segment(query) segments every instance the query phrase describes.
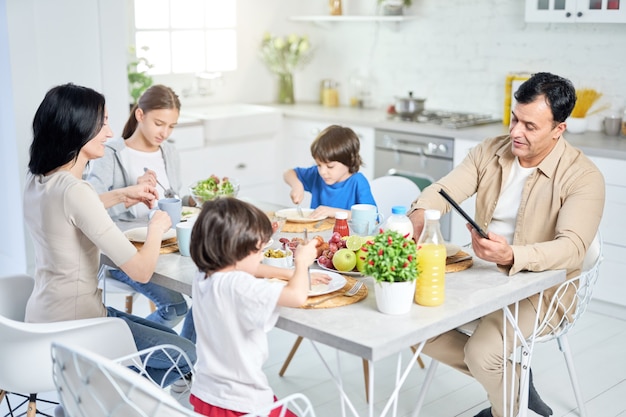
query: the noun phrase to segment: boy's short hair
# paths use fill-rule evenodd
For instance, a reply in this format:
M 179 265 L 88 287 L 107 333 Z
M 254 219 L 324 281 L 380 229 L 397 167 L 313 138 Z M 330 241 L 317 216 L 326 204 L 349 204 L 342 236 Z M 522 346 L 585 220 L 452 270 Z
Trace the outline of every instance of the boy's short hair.
M 326 163 L 337 161 L 347 166 L 350 173 L 357 173 L 363 164 L 360 154 L 360 140 L 354 131 L 350 128 L 337 125 L 331 125 L 322 131 L 316 138 L 311 145 L 311 153 L 314 159 L 321 162 Z
M 262 245 L 269 241 L 273 231 L 270 221 L 267 215 L 258 208 L 246 202 L 230 197 L 223 197 L 205 202 L 192 230 L 190 248 L 190 255 L 199 270 L 209 275 L 226 267 L 234 265 L 252 253 L 262 249 Z

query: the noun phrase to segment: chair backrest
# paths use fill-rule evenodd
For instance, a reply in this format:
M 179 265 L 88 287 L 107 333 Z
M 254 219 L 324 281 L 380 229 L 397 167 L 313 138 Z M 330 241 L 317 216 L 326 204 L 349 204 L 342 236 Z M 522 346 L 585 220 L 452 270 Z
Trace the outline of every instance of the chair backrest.
M 133 417 L 138 416 L 145 417 L 152 416 L 156 417 L 197 416 L 200 415 L 184 407 L 162 389 L 137 373 L 111 360 L 75 345 L 65 345 L 58 343 L 52 343 L 52 354 L 54 381 L 66 415 L 73 417 Z
M 0 316 L 17 321 L 23 321 L 24 319 L 26 304 L 32 292 L 34 285 L 34 280 L 31 276 L 22 274 L 0 277 Z
M 599 275 L 599 268 L 603 259 L 602 252 L 602 240 L 599 230 L 591 244 L 587 250 L 579 276 L 567 280 L 560 285 L 550 301 L 543 320 L 538 326 L 535 332 L 535 339 L 539 342 L 547 341 L 566 333 L 585 311 L 590 300 Z M 575 291 L 575 297 L 570 295 Z M 560 321 L 554 318 L 560 316 Z
M 110 357 L 119 357 L 137 350 L 129 327 L 122 319 L 112 318 L 100 318 L 44 323 L 27 323 L 23 321 L 26 304 L 34 286 L 33 278 L 25 274 L 16 276 L 0 277 L 0 359 L 0 388 L 9 391 L 28 394 L 53 390 L 52 365 L 50 355 L 50 346 L 53 341 L 73 342 Z
M 370 181 L 370 186 L 372 194 L 377 204 L 379 213 L 386 218 L 390 216 L 392 207 L 397 205 L 401 205 L 409 208 L 411 204 L 420 194 L 420 188 L 412 181 L 404 176 L 392 175 L 389 175 L 376 178 Z
M 97 417 L 174 416 L 198 416 L 200 415 L 186 408 L 151 380 L 142 376 L 123 365 L 129 361 L 129 357 L 123 357 L 113 360 L 104 357 L 76 346 L 53 343 L 52 348 L 54 379 L 60 399 L 66 414 L 70 417 Z M 279 416 L 283 416 L 288 408 L 300 417 L 316 417 L 313 408 L 308 398 L 302 394 L 297 393 L 288 396 L 274 403 L 270 408 L 246 415 L 243 417 L 266 417 L 272 409 L 281 409 Z M 142 351 L 132 356 L 131 362 L 141 369 L 141 359 L 146 351 Z

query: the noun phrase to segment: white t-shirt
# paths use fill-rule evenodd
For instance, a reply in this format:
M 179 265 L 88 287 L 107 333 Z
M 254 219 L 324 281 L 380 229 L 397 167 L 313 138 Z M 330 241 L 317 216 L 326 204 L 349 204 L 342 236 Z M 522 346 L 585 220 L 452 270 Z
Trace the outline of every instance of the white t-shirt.
M 536 169 L 536 167 L 526 168 L 522 167 L 519 163 L 519 159 L 516 157 L 511 169 L 511 171 L 504 185 L 496 206 L 493 217 L 488 229 L 490 231 L 506 238 L 508 243 L 512 245 L 517 215 L 521 201 L 522 191 L 527 179 Z
M 246 413 L 250 413 L 262 407 L 270 406 L 274 401 L 274 395 L 262 368 L 268 356 L 267 332 L 272 329 L 278 318 L 277 301 L 285 285 L 279 283 L 257 278 L 245 272 L 238 271 L 216 273 L 205 279 L 205 273 L 198 273 L 194 280 L 192 289 L 193 307 L 193 315 L 197 336 L 196 345 L 198 360 L 195 366 L 195 377 L 191 393 L 206 403 L 227 409 Z
M 166 173 L 164 160 L 161 149 L 151 152 L 138 151 L 127 146 L 121 154 L 122 163 L 129 175 L 132 183 L 136 183 L 138 177 L 145 175 L 144 167 L 156 172 L 156 177 L 160 184 L 167 188 L 171 187 Z M 144 217 L 148 216 L 150 209 L 144 204 L 137 204 L 131 207 L 134 212 L 136 217 Z M 164 198 L 165 189 L 157 184 L 157 188 L 160 198 Z

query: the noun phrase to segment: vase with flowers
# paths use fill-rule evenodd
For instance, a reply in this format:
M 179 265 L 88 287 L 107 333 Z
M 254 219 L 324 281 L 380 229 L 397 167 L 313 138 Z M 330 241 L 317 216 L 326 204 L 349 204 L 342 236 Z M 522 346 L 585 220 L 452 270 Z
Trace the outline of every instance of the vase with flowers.
M 312 54 L 311 47 L 307 36 L 301 36 L 293 34 L 285 37 L 272 35 L 270 33 L 266 33 L 263 38 L 260 50 L 260 56 L 270 70 L 272 72 L 278 76 L 278 102 L 282 104 L 294 104 L 293 81 L 293 72 L 308 63 Z
M 364 261 L 363 272 L 375 280 L 375 296 L 377 307 L 381 312 L 388 314 L 405 314 L 409 312 L 413 302 L 416 280 L 418 276 L 416 244 L 413 240 L 393 230 L 387 230 L 369 239 L 361 249 L 364 253 Z

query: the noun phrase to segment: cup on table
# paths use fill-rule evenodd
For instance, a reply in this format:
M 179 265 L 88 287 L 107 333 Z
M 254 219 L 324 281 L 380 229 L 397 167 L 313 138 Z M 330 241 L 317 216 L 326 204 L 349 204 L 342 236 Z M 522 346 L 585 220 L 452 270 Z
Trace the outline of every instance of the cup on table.
M 622 118 L 619 116 L 609 116 L 604 118 L 603 124 L 606 135 L 613 136 L 617 136 L 620 134 L 622 122 Z
M 379 224 L 383 222 L 384 218 L 382 214 L 378 213 L 378 209 L 375 205 L 365 204 L 356 204 L 351 206 L 351 220 L 360 221 L 368 221 L 368 235 L 374 234 Z
M 348 219 L 348 224 L 350 235 L 366 236 L 370 235 L 370 229 L 369 224 L 370 224 L 367 220 L 359 219 Z
M 177 198 L 167 198 L 158 200 L 158 206 L 159 210 L 165 211 L 169 215 L 172 224 L 172 228 L 175 228 L 178 223 L 180 223 L 181 218 L 182 206 L 182 201 Z
M 182 256 L 190 256 L 190 244 L 191 234 L 194 223 L 189 221 L 184 222 L 180 222 L 176 224 L 176 234 L 179 251 Z

